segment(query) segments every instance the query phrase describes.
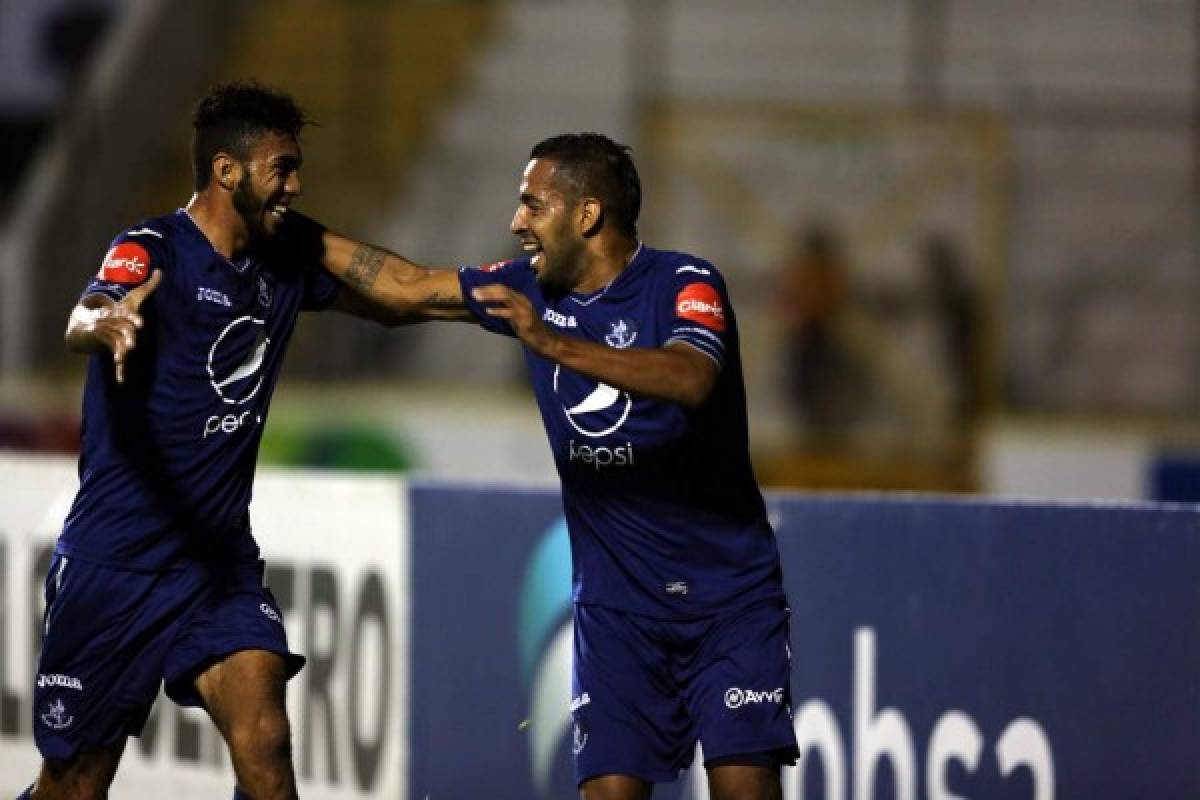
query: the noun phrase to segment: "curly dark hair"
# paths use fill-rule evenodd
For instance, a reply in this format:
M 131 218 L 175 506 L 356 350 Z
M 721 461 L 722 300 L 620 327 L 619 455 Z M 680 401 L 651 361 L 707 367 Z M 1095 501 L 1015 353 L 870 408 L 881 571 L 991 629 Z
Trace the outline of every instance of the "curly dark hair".
M 197 191 L 205 189 L 211 181 L 211 162 L 216 153 L 223 151 L 244 160 L 260 136 L 267 132 L 278 132 L 298 138 L 302 129 L 312 121 L 291 96 L 279 90 L 263 86 L 252 80 L 217 84 L 197 103 L 192 115 L 193 134 L 191 152 L 194 177 L 194 187 Z
M 636 238 L 642 197 L 641 183 L 628 146 L 617 143 L 605 135 L 597 133 L 571 133 L 551 137 L 535 145 L 530 154 L 531 159 L 542 158 L 555 161 L 572 199 L 576 200 L 584 195 L 596 197 L 603 205 L 605 220 L 626 235 Z

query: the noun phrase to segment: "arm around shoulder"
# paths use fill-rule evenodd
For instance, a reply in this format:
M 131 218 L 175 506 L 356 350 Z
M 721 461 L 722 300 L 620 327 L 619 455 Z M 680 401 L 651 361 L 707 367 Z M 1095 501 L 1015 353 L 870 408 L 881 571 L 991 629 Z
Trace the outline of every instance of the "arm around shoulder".
M 322 235 L 322 266 L 357 294 L 403 321 L 450 320 L 473 321 L 473 317 L 464 303 L 457 271 L 452 269 L 432 269 L 418 265 L 392 252 L 325 230 Z

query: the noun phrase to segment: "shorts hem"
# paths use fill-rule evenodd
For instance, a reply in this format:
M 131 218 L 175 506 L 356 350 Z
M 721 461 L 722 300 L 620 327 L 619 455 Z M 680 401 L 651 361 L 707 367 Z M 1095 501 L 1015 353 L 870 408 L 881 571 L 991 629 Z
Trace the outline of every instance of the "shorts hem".
M 267 646 L 262 643 L 248 643 L 230 647 L 219 652 L 207 654 L 197 660 L 191 665 L 164 679 L 164 690 L 168 697 L 178 705 L 188 707 L 202 707 L 202 702 L 193 685 L 194 680 L 211 666 L 239 652 L 254 650 L 272 653 L 280 656 L 284 659 L 287 670 L 285 681 L 289 681 L 298 674 L 306 663 L 307 659 L 286 649 L 275 646 Z
M 62 737 L 53 737 L 53 741 L 44 743 L 35 735 L 35 746 L 42 758 L 48 761 L 68 762 L 73 760 L 81 754 L 113 745 L 140 734 L 133 734 L 125 731 L 95 742 L 77 740 L 69 743 Z
M 590 780 L 610 775 L 618 775 L 632 777 L 652 784 L 667 783 L 677 780 L 681 770 L 677 770 L 673 773 L 659 773 L 653 776 L 646 771 L 618 768 L 600 768 L 589 770 L 583 777 L 576 776 L 576 789 L 580 788 L 582 784 Z
M 777 758 L 780 766 L 792 766 L 801 754 L 794 740 L 773 745 L 732 746 L 723 748 L 710 754 L 706 749 L 704 753 L 704 765 L 707 769 L 711 762 L 745 756 L 772 756 Z

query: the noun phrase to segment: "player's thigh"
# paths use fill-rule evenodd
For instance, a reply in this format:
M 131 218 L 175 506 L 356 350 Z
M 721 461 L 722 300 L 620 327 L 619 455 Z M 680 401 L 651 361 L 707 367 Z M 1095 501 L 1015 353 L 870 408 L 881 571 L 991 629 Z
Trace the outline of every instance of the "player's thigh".
M 572 748 L 577 786 L 608 776 L 627 776 L 648 783 L 675 780 L 680 769 L 689 765 L 694 751 L 695 732 L 671 671 L 671 653 L 654 621 L 606 608 L 576 604 L 574 617 L 573 696 L 571 707 L 573 726 Z
M 211 595 L 205 605 L 194 613 L 175 643 L 166 667 L 166 694 L 182 706 L 202 706 L 208 711 L 223 733 L 229 734 L 231 725 L 259 719 L 276 723 L 285 716 L 285 684 L 304 664 L 303 658 L 290 652 L 280 610 L 271 593 L 262 584 L 262 562 L 251 561 L 214 567 L 209 579 L 212 584 Z
M 728 764 L 721 766 L 713 766 L 708 769 L 708 780 L 710 792 L 710 800 L 782 800 L 782 788 L 779 766 L 769 767 Z
M 112 783 L 123 752 L 126 740 L 122 739 L 115 743 L 81 753 L 68 760 L 45 760 L 37 778 L 34 800 L 86 800 L 106 797 L 108 789 Z
M 770 601 L 754 605 L 723 618 L 706 633 L 695 660 L 694 669 L 687 677 L 685 693 L 689 712 L 696 721 L 707 765 L 712 766 L 732 757 L 743 757 L 742 765 L 760 766 L 764 757 L 771 766 L 792 762 L 796 753 L 796 742 L 790 710 L 790 650 L 788 646 L 789 612 L 783 601 Z
M 287 731 L 285 694 L 289 671 L 285 658 L 278 653 L 255 649 L 236 651 L 210 665 L 195 678 L 194 687 L 205 708 L 228 741 L 239 733 L 251 736 L 260 731 L 278 735 Z
M 646 781 L 632 776 L 620 775 L 606 775 L 587 780 L 580 787 L 580 800 L 648 800 L 651 796 L 653 785 Z

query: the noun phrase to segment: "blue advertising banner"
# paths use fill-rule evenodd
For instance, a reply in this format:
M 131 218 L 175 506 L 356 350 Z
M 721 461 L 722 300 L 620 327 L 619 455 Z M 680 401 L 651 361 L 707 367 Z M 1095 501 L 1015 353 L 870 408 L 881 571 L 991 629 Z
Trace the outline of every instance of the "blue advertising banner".
M 804 755 L 796 768 L 785 770 L 785 797 L 869 800 L 881 798 L 1193 798 L 1200 790 L 1200 515 L 1193 508 L 991 504 L 911 498 L 773 496 L 769 500 L 792 606 L 794 722 Z M 410 798 L 564 799 L 575 794 L 570 768 L 570 557 L 557 492 L 415 484 L 411 491 L 413 570 Z M 658 789 L 655 798 L 706 798 L 701 770 Z

